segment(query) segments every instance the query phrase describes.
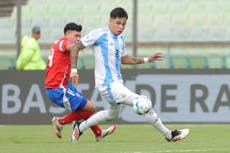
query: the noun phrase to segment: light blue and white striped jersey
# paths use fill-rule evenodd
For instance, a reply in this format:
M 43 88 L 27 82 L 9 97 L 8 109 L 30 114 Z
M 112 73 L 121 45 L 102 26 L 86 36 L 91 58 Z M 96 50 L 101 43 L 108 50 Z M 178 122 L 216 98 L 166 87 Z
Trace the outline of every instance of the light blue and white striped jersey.
M 97 29 L 92 31 L 81 40 L 85 47 L 87 47 L 93 45 L 94 54 L 95 60 L 95 83 L 96 87 L 105 86 L 109 85 L 111 83 L 118 81 L 122 81 L 122 76 L 120 70 L 120 62 L 121 56 L 127 55 L 125 42 L 122 34 L 117 36 L 112 33 L 108 27 L 104 27 L 106 28 Z

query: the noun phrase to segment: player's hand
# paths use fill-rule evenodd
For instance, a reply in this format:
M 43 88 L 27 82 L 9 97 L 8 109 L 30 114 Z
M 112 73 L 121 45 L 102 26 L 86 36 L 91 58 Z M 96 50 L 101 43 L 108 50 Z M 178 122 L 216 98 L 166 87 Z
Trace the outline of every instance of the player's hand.
M 148 58 L 148 62 L 158 61 L 162 61 L 163 59 L 164 58 L 162 53 L 158 52 L 151 54 Z
M 72 84 L 72 85 L 76 86 L 78 84 L 79 78 L 78 74 L 74 72 L 70 74 L 70 81 Z

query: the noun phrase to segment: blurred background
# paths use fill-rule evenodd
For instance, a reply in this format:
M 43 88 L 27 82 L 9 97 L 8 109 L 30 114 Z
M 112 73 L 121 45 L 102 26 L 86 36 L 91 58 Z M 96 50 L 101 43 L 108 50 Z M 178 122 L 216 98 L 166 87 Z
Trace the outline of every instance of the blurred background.
M 91 30 L 97 28 L 103 27 L 108 25 L 109 15 L 110 11 L 115 7 L 120 6 L 126 9 L 129 15 L 128 22 L 124 34 L 126 40 L 129 53 L 138 56 L 146 56 L 155 51 L 160 51 L 166 56 L 164 61 L 146 65 L 139 65 L 135 68 L 173 69 L 216 69 L 214 68 L 226 69 L 230 68 L 230 52 L 229 48 L 230 44 L 230 1 L 224 0 L 105 0 L 63 0 L 0 0 L 0 69 L 14 69 L 17 56 L 20 50 L 20 43 L 22 36 L 31 34 L 31 28 L 35 25 L 40 25 L 41 29 L 41 37 L 39 41 L 43 57 L 45 61 L 48 55 L 51 44 L 58 38 L 63 36 L 63 28 L 67 22 L 75 22 L 83 26 L 83 36 Z M 79 65 L 81 69 L 89 69 L 93 68 L 93 58 L 92 49 L 90 48 L 80 55 Z M 130 66 L 122 66 L 126 68 L 134 68 Z

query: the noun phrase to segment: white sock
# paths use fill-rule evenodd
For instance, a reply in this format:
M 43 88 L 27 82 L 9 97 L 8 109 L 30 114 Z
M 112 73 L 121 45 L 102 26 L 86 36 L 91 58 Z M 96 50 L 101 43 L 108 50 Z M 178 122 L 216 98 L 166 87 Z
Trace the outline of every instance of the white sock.
M 154 111 L 155 110 L 153 110 L 148 113 L 149 114 L 144 115 L 147 121 L 152 125 L 167 138 L 170 139 L 171 139 L 171 131 L 167 128 L 165 127 L 161 120 Z
M 80 131 L 82 132 L 90 127 L 95 125 L 100 124 L 108 120 L 109 119 L 108 112 L 107 110 L 102 110 L 104 111 L 100 111 L 93 115 L 89 118 L 81 123 L 79 127 Z

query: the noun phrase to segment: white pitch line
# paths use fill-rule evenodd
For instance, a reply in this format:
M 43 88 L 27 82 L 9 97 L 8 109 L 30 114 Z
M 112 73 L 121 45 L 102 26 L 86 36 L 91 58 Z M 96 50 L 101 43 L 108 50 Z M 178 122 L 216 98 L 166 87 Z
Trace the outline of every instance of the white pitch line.
M 179 153 L 183 153 L 187 152 L 185 153 L 192 152 L 207 152 L 211 150 L 209 149 L 196 149 L 198 150 L 192 149 L 186 149 L 184 150 L 164 150 L 160 151 L 146 152 L 137 151 L 135 152 L 119 152 L 122 153 L 173 153 L 171 152 L 175 153 L 173 152 Z
M 177 152 L 206 152 L 211 150 L 207 149 L 196 149 L 198 150 L 194 149 L 187 149 L 183 150 L 167 150 L 157 151 L 154 153 L 164 153 Z

